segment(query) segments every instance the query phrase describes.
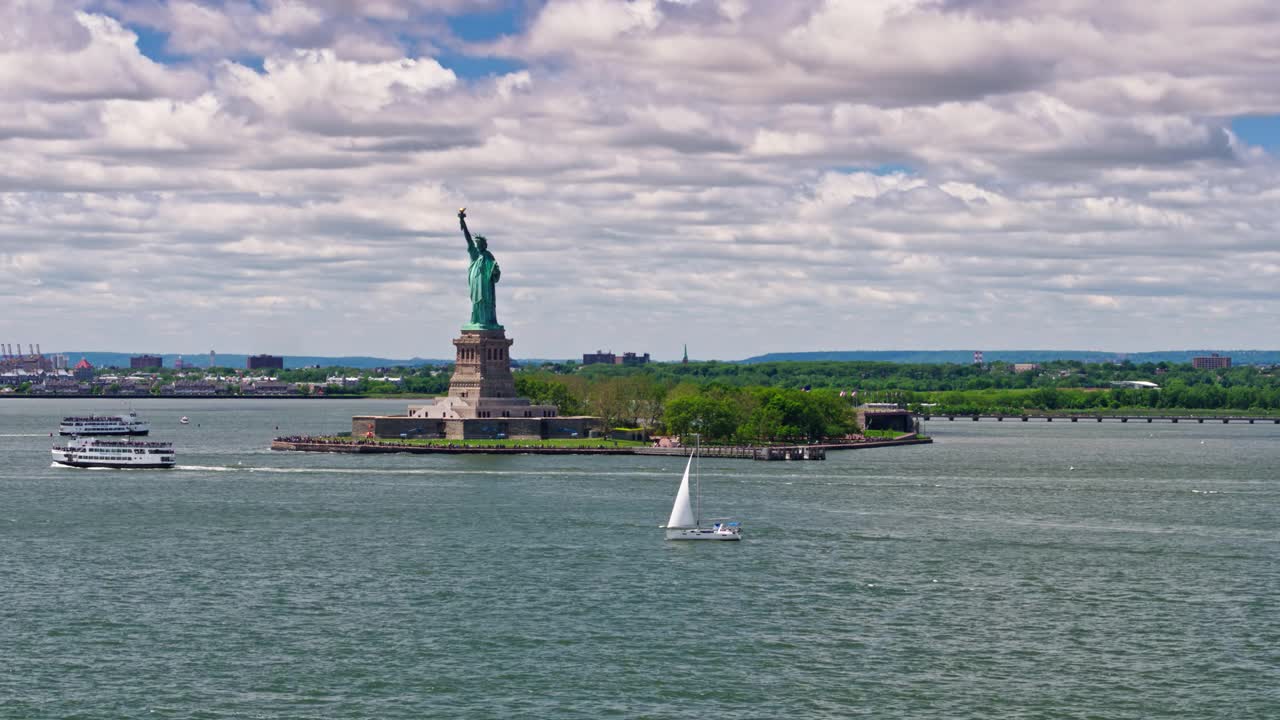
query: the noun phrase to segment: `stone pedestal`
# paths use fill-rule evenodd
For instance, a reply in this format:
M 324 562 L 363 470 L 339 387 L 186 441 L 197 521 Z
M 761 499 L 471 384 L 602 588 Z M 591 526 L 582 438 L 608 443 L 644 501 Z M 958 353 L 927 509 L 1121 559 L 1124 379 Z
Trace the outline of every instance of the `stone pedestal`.
M 505 330 L 470 330 L 464 329 L 460 337 L 453 340 L 456 350 L 455 371 L 451 379 L 448 396 L 464 400 L 473 405 L 478 398 L 516 398 L 516 391 L 510 368 L 509 348 L 514 342 L 505 336 Z
M 555 405 L 536 405 L 526 398 L 518 398 L 510 365 L 509 347 L 513 344 L 502 328 L 473 329 L 464 327 L 459 337 L 453 340 L 456 350 L 456 364 L 447 395 L 421 405 L 410 405 L 405 416 L 358 416 L 353 418 L 353 437 L 385 437 L 467 439 L 537 439 L 586 437 L 599 426 L 599 419 L 594 417 L 561 418 Z
M 539 423 L 544 418 L 556 418 L 557 408 L 552 405 L 534 405 L 526 398 L 518 398 L 510 365 L 509 349 L 513 341 L 507 338 L 503 329 L 463 329 L 460 336 L 453 341 L 456 349 L 456 364 L 447 395 L 428 404 L 409 407 L 408 417 L 445 420 L 444 436 L 453 439 L 488 437 L 537 436 L 543 432 Z

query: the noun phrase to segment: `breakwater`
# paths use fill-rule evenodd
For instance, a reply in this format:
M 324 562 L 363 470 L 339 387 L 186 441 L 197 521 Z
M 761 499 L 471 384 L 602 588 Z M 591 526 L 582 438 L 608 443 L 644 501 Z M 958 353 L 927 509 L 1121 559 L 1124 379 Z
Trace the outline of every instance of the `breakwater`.
M 547 446 L 514 442 L 510 444 L 482 446 L 448 443 L 431 445 L 362 440 L 347 440 L 301 436 L 275 438 L 271 444 L 271 450 L 284 451 L 360 454 L 383 454 L 398 453 L 421 454 L 487 454 L 606 455 L 638 455 L 683 456 L 688 454 L 689 447 L 610 447 L 606 446 L 584 447 Z M 930 438 L 910 436 L 894 439 L 781 446 L 703 446 L 700 453 L 705 457 L 774 461 L 787 460 L 825 460 L 827 451 L 925 444 L 933 442 Z

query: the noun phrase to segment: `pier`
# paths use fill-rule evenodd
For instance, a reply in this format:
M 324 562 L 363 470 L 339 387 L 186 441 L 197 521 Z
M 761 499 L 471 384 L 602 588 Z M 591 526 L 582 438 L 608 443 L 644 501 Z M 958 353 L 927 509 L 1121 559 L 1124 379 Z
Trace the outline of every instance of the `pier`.
M 1280 417 L 1264 416 L 1204 416 L 1182 415 L 1129 415 L 1028 413 L 1026 414 L 922 414 L 918 417 L 923 420 L 967 420 L 978 421 L 983 420 L 1028 422 L 1032 420 L 1072 422 L 1090 421 L 1092 422 L 1115 421 L 1122 423 L 1137 422 L 1164 422 L 1177 423 L 1181 422 L 1212 423 L 1263 424 L 1267 423 L 1280 424 Z

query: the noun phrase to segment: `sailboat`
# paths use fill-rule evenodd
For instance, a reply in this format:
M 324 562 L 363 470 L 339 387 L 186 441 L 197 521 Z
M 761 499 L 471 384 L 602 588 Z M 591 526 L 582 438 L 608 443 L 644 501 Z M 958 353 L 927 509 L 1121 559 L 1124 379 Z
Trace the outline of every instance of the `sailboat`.
M 695 483 L 696 515 L 690 497 L 689 483 L 690 472 L 699 453 L 700 439 L 689 457 L 665 530 L 667 540 L 702 540 L 735 541 L 741 540 L 741 529 L 739 521 L 718 520 L 709 527 L 702 527 L 700 501 L 700 471 L 694 470 Z

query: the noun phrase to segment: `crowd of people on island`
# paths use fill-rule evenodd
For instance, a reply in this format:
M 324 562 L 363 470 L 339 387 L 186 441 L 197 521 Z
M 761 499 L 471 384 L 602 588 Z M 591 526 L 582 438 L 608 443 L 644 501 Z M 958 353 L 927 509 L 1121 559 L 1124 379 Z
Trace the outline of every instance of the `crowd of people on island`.
M 432 448 L 485 450 L 500 449 L 525 450 L 533 449 L 542 450 L 601 450 L 609 448 L 602 444 L 560 445 L 545 445 L 533 443 L 500 443 L 479 445 L 450 442 L 398 442 L 394 440 L 379 439 L 367 434 L 364 438 L 297 436 L 283 436 L 275 438 L 275 442 L 303 445 L 356 446 L 381 446 L 415 448 L 428 447 Z M 611 446 L 618 447 L 616 440 Z
M 861 434 L 850 434 L 845 436 L 823 440 L 813 440 L 778 444 L 772 443 L 766 443 L 760 446 L 751 443 L 744 445 L 723 446 L 717 445 L 702 445 L 704 451 L 713 448 L 727 448 L 734 451 L 751 451 L 759 447 L 819 445 L 844 445 L 885 441 L 888 438 L 868 437 Z M 653 436 L 651 440 L 651 448 L 686 448 L 678 436 Z

